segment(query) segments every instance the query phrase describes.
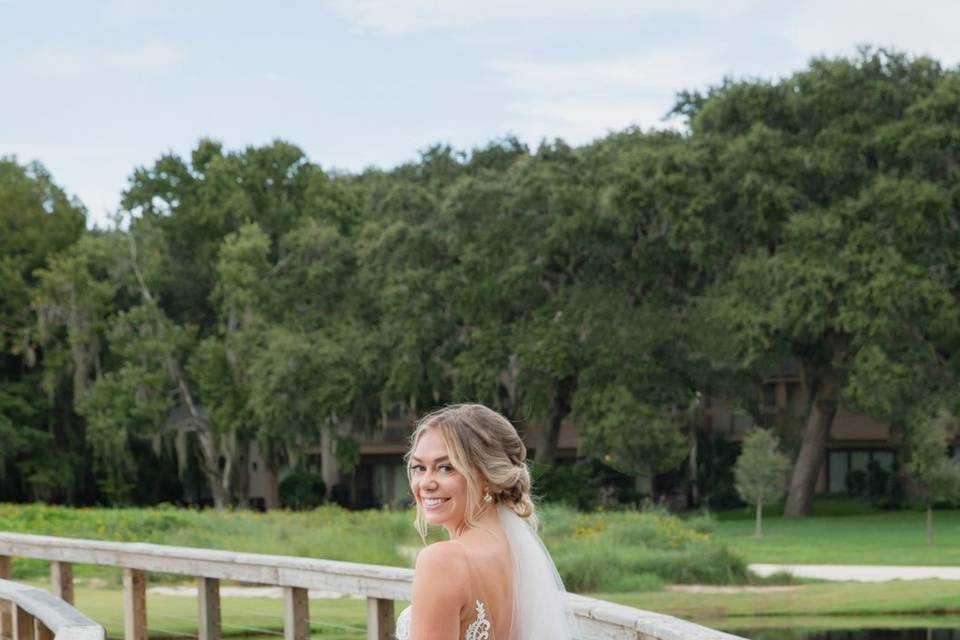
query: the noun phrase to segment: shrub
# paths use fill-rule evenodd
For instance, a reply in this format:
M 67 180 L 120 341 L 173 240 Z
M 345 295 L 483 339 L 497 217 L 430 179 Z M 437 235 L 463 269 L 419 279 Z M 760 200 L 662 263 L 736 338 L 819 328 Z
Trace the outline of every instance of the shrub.
M 861 470 L 855 469 L 848 472 L 845 479 L 845 483 L 848 494 L 854 496 L 863 496 L 866 494 L 867 480 L 867 476 L 865 472 Z
M 325 483 L 319 474 L 306 471 L 297 471 L 284 478 L 279 485 L 279 499 L 282 507 L 298 510 L 311 509 L 323 504 L 326 491 Z
M 716 530 L 717 522 L 713 515 L 707 511 L 702 511 L 696 515 L 685 520 L 685 525 L 696 531 L 705 534 L 713 534 Z
M 574 514 L 555 508 L 544 513 L 542 519 L 546 523 L 541 533 L 554 556 L 558 569 L 568 589 L 575 591 L 611 591 L 632 590 L 655 588 L 656 583 L 700 583 L 717 584 L 744 583 L 747 578 L 746 565 L 743 559 L 713 539 L 708 532 L 698 530 L 676 517 L 657 510 L 644 513 L 633 511 Z M 712 527 L 712 517 L 700 516 L 703 528 Z
M 570 464 L 559 464 L 549 465 L 533 462 L 531 466 L 536 494 L 542 502 L 561 503 L 582 510 L 594 510 L 598 504 L 599 492 L 589 466 L 583 460 Z

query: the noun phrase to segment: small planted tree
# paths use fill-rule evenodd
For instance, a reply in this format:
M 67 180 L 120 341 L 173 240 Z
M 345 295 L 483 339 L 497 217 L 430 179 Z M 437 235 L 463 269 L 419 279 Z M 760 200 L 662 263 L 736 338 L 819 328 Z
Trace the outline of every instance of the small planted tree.
M 952 430 L 956 428 L 957 419 L 948 413 L 942 412 L 933 418 L 917 422 L 910 431 L 909 438 L 911 458 L 906 468 L 908 472 L 920 487 L 926 504 L 926 525 L 928 546 L 933 546 L 933 504 L 937 502 L 960 503 L 960 461 L 947 456 L 947 444 Z
M 776 501 L 783 495 L 786 485 L 786 476 L 789 466 L 788 458 L 779 451 L 777 437 L 769 431 L 757 428 L 750 431 L 745 436 L 741 453 L 734 466 L 735 487 L 741 499 L 756 507 L 756 537 L 762 537 L 762 515 L 763 505 Z

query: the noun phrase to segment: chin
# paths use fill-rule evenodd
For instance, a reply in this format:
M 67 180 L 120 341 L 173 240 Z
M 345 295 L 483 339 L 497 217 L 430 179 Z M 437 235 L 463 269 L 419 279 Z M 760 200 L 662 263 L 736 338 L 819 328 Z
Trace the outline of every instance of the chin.
M 454 510 L 444 509 L 442 513 L 438 513 L 428 510 L 421 506 L 421 509 L 424 514 L 425 519 L 428 524 L 434 526 L 446 526 L 457 520 L 457 515 Z

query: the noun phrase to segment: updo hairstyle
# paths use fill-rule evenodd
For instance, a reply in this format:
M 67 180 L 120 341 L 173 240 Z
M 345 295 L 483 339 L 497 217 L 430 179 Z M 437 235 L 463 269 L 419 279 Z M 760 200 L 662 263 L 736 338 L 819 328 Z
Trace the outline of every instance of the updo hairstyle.
M 473 528 L 486 503 L 477 499 L 488 489 L 494 505 L 503 504 L 536 527 L 535 507 L 531 497 L 531 478 L 526 463 L 526 448 L 513 425 L 499 413 L 481 404 L 458 404 L 445 407 L 423 416 L 411 437 L 410 447 L 405 457 L 407 465 L 408 479 L 412 479 L 410 459 L 422 435 L 429 430 L 436 430 L 446 446 L 452 466 L 465 477 L 467 486 L 467 502 L 465 512 L 465 524 Z M 421 537 L 426 538 L 427 524 L 424 514 L 418 502 L 415 526 Z

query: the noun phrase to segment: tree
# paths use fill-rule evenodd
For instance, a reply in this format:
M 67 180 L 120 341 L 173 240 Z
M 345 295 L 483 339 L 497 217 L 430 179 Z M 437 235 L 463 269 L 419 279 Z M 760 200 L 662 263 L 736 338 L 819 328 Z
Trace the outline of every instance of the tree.
M 602 394 L 592 394 L 587 397 L 598 405 L 589 407 L 577 406 L 578 413 L 584 420 L 582 450 L 599 456 L 608 465 L 625 474 L 636 477 L 652 476 L 675 468 L 687 455 L 687 442 L 683 432 L 691 427 L 688 413 L 682 409 L 670 409 L 640 402 L 630 391 L 621 386 L 614 386 Z
M 61 452 L 72 451 L 88 459 L 92 441 L 80 408 L 103 369 L 108 325 L 107 316 L 116 308 L 119 285 L 111 276 L 116 269 L 120 237 L 112 233 L 84 235 L 68 249 L 50 256 L 47 265 L 34 271 L 35 282 L 31 307 L 35 317 L 28 348 L 38 354 L 37 363 L 46 397 L 52 406 L 61 408 L 60 419 L 52 422 L 54 449 Z M 68 474 L 54 472 L 49 477 L 58 479 L 69 486 L 73 484 Z M 62 464 L 66 461 L 54 454 L 47 458 L 51 464 Z M 65 486 L 52 495 L 70 494 Z
M 573 415 L 583 434 L 586 451 L 602 454 L 609 464 L 628 474 L 640 476 L 672 470 L 687 457 L 695 469 L 695 410 L 700 392 L 716 389 L 712 366 L 693 347 L 689 308 L 703 286 L 703 278 L 690 258 L 690 249 L 672 235 L 682 209 L 697 191 L 698 160 L 683 137 L 672 133 L 646 133 L 630 130 L 598 142 L 583 152 L 591 157 L 600 194 L 598 207 L 583 220 L 576 233 L 591 247 L 592 260 L 587 261 L 581 278 L 586 284 L 577 303 L 584 308 L 585 359 L 574 401 Z M 696 504 L 697 491 L 695 474 L 690 474 L 689 498 Z
M 762 537 L 762 512 L 764 504 L 769 504 L 779 499 L 784 493 L 789 462 L 786 456 L 779 451 L 778 439 L 768 430 L 754 428 L 744 436 L 742 451 L 734 466 L 735 487 L 741 499 L 756 507 L 756 523 L 755 534 L 757 538 Z
M 347 322 L 349 318 L 328 313 L 350 287 L 339 255 L 324 253 L 357 226 L 358 210 L 351 191 L 310 163 L 298 148 L 283 142 L 226 154 L 218 143 L 203 139 L 187 161 L 175 155 L 162 156 L 152 167 L 135 171 L 122 203 L 131 216 L 128 273 L 135 275 L 135 306 L 115 320 L 115 363 L 102 380 L 107 390 L 111 381 L 128 390 L 141 390 L 136 398 L 148 398 L 143 385 L 151 386 L 166 403 L 148 403 L 138 408 L 144 419 L 140 435 L 176 441 L 180 460 L 188 450 L 204 474 L 215 505 L 246 504 L 249 494 L 247 471 L 252 442 L 259 442 L 273 473 L 304 435 L 304 419 L 267 424 L 267 418 L 276 418 L 284 395 L 268 391 L 260 374 L 281 345 L 289 353 L 290 341 L 277 336 L 309 336 L 322 322 Z M 122 432 L 118 410 L 106 390 L 90 408 L 103 433 Z M 293 380 L 283 369 L 283 361 L 273 358 L 278 370 L 267 375 L 267 381 L 278 379 L 289 385 L 283 392 L 308 394 L 316 369 L 297 370 Z M 329 413 L 311 416 L 313 430 Z M 325 291 L 312 287 L 321 281 L 329 286 Z
M 679 107 L 691 116 L 691 142 L 702 159 L 701 191 L 683 210 L 676 229 L 693 250 L 696 263 L 709 274 L 710 284 L 700 306 L 710 325 L 727 337 L 715 358 L 758 380 L 781 359 L 791 358 L 801 363 L 810 404 L 793 468 L 785 511 L 788 516 L 809 515 L 831 425 L 841 402 L 881 419 L 901 419 L 952 379 L 950 356 L 957 342 L 957 242 L 956 183 L 959 169 L 953 160 L 960 144 L 960 107 L 957 72 L 945 72 L 933 60 L 865 49 L 856 59 L 814 59 L 809 69 L 779 82 L 728 82 L 704 96 L 687 97 Z
M 33 499 L 75 502 L 85 499 L 88 471 L 84 463 L 83 427 L 71 407 L 70 377 L 46 377 L 45 368 L 58 369 L 66 354 L 52 345 L 48 352 L 40 345 L 32 303 L 36 295 L 37 272 L 73 245 L 84 232 L 85 210 L 78 200 L 69 197 L 38 162 L 21 165 L 14 158 L 0 157 L 0 227 L 5 230 L 0 236 L 0 443 L 0 500 L 29 496 Z
M 927 546 L 933 546 L 933 504 L 940 501 L 955 503 L 960 502 L 960 460 L 947 456 L 947 444 L 951 440 L 950 436 L 957 431 L 957 419 L 944 411 L 932 417 L 916 422 L 908 434 L 910 450 L 910 460 L 907 465 L 907 471 L 922 488 L 926 509 Z

